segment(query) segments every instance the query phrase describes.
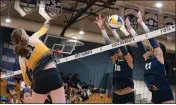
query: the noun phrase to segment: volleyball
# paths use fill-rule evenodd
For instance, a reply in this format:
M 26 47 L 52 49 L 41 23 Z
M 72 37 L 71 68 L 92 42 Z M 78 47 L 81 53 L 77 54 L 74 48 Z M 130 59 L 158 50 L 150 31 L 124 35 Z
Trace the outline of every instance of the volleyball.
M 108 23 L 110 27 L 110 28 L 115 29 L 119 29 L 124 23 L 123 19 L 119 16 L 117 15 L 113 15 L 108 18 Z

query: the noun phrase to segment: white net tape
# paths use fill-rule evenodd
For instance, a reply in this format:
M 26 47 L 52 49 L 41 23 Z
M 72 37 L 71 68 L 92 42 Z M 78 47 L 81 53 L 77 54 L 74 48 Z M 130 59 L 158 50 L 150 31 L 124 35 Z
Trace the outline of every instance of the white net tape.
M 134 43 L 145 40 L 156 37 L 166 34 L 173 32 L 175 32 L 175 25 L 171 25 L 173 26 L 170 26 L 156 30 L 152 32 L 146 33 L 148 34 L 144 34 L 134 37 L 130 38 L 117 42 L 116 42 L 112 44 L 106 45 L 102 47 L 97 48 L 90 50 L 84 52 L 69 56 L 64 58 L 59 59 L 55 60 L 57 61 L 57 65 L 58 64 L 74 60 L 85 57 L 96 54 L 106 51 L 116 48 Z M 21 74 L 21 70 L 17 70 L 19 71 L 12 72 L 9 74 L 5 74 L 1 75 L 1 78 L 5 78 L 15 75 Z

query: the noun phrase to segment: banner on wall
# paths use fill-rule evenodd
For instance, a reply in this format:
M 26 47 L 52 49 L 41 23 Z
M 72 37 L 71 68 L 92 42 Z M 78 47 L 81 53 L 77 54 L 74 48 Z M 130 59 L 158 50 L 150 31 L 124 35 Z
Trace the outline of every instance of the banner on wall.
M 19 12 L 21 16 L 25 16 L 34 11 L 35 9 L 36 11 L 37 5 L 37 0 L 16 0 L 15 3 L 14 8 Z
M 2 60 L 1 65 L 2 69 L 10 71 L 15 71 L 20 69 L 18 61 L 18 57 L 13 53 L 14 45 L 7 43 L 3 43 L 2 54 Z
M 39 13 L 45 20 L 49 20 L 54 19 L 60 15 L 62 14 L 62 1 L 60 0 L 48 0 L 44 1 L 40 1 Z
M 175 16 L 171 15 L 169 15 L 165 14 L 164 17 L 164 25 L 165 27 L 169 25 L 174 25 L 175 23 L 175 18 L 176 20 Z
M 134 29 L 137 29 L 138 28 L 137 17 L 136 16 L 139 10 L 138 8 L 132 7 L 125 7 L 125 19 L 128 17 L 130 21 L 131 25 Z
M 153 29 L 158 29 L 158 13 L 157 12 L 152 10 L 147 10 L 146 8 L 144 16 L 144 21 L 147 26 L 152 30 Z
M 8 0 L 1 0 L 1 4 L 0 2 L 1 6 L 1 11 L 7 8 L 9 3 L 11 2 Z
M 164 14 L 164 26 L 166 27 L 170 25 L 174 25 L 175 23 L 175 19 L 176 19 L 174 15 Z M 167 39 L 170 40 L 174 40 L 175 38 L 175 32 L 167 34 Z

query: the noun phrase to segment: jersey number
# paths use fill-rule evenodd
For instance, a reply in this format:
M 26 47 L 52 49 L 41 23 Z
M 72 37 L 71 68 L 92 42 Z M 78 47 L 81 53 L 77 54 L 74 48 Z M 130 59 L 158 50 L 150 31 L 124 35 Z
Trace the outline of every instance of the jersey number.
M 115 71 L 121 71 L 120 66 L 116 64 L 115 65 Z
M 146 63 L 145 68 L 147 70 L 151 69 L 151 66 L 152 62 L 148 63 Z
M 30 50 L 29 54 L 26 56 L 26 59 L 29 59 L 31 56 L 32 51 L 36 48 L 35 47 L 30 45 L 27 46 Z

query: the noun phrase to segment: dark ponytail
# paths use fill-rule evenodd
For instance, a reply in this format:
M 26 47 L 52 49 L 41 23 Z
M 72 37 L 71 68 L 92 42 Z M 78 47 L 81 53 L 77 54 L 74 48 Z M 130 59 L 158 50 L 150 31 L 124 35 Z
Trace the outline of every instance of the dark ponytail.
M 27 47 L 27 42 L 28 44 L 27 39 L 25 36 L 26 33 L 25 33 L 24 29 L 20 29 L 22 28 L 18 29 L 17 29 L 13 31 L 11 35 L 12 43 L 14 43 L 16 45 L 14 51 L 15 54 L 22 57 L 26 57 L 29 53 L 29 49 Z

